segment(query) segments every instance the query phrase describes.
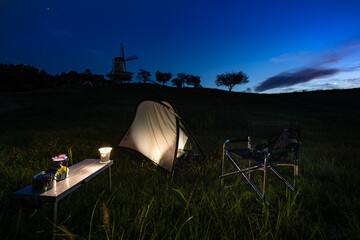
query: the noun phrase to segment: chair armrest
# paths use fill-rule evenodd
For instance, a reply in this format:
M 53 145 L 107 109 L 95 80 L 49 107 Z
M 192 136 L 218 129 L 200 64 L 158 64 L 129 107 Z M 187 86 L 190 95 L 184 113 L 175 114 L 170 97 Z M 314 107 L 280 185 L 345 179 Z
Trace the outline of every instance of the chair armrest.
M 230 142 L 234 143 L 232 142 L 246 142 L 250 141 L 250 140 L 246 138 L 247 139 L 243 138 L 245 139 L 239 139 L 241 138 L 237 139 L 229 139 L 227 140 L 228 144 Z
M 225 141 L 223 145 L 223 149 L 225 149 L 226 145 L 226 144 L 230 143 L 245 142 L 251 142 L 251 140 L 247 138 L 245 139 L 246 138 L 240 139 L 241 138 L 237 139 L 229 139 Z

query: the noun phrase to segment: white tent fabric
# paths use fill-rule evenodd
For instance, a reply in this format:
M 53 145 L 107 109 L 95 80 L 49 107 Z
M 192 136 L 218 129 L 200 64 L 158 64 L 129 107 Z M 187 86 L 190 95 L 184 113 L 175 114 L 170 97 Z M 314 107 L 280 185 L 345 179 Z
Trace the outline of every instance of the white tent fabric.
M 187 133 L 184 125 L 179 123 L 181 121 L 178 117 L 171 105 L 165 102 L 144 101 L 138 106 L 135 118 L 127 132 L 121 141 L 119 146 L 133 149 L 141 153 L 158 165 L 170 172 L 172 171 L 175 159 L 181 155 L 189 138 L 189 133 Z

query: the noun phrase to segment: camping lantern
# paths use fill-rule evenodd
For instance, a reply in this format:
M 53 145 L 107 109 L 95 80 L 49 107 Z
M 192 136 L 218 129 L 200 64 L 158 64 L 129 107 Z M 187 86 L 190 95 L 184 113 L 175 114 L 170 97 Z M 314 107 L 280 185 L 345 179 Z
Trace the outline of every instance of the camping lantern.
M 100 161 L 101 163 L 105 163 L 110 161 L 110 153 L 112 149 L 111 147 L 104 147 L 99 149 L 101 158 Z

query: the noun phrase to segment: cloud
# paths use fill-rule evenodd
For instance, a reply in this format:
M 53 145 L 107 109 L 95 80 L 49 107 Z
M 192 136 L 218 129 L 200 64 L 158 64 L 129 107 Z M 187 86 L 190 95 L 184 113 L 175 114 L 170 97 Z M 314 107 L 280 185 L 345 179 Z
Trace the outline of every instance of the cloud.
M 287 54 L 283 54 L 277 57 L 271 58 L 270 61 L 273 62 L 277 63 L 287 61 L 293 59 L 295 56 L 292 54 L 291 54 L 285 53 Z
M 310 90 L 326 89 L 341 89 L 341 88 L 338 84 L 334 83 L 324 83 L 322 84 L 316 84 L 312 86 L 313 87 L 308 89 Z
M 350 48 L 346 47 L 343 48 L 329 51 L 313 52 L 307 52 L 305 51 L 293 54 L 289 53 L 283 54 L 277 57 L 271 58 L 270 61 L 276 63 L 286 62 L 291 61 L 299 61 L 311 63 L 311 65 L 319 65 L 317 66 L 336 63 L 340 61 L 346 57 L 351 54 Z
M 313 65 L 321 65 L 337 63 L 351 55 L 356 55 L 358 50 L 360 50 L 360 39 L 354 39 L 354 40 L 343 43 L 336 46 L 330 49 L 312 52 L 310 51 L 303 51 L 296 53 L 286 53 L 281 55 L 277 57 L 274 57 L 269 60 L 272 62 L 277 63 L 295 60 L 305 61 L 310 63 Z
M 333 83 L 319 83 L 317 84 L 305 84 L 301 86 L 297 87 L 294 87 L 282 88 L 280 92 L 280 90 L 270 92 L 272 93 L 280 93 L 299 92 L 309 91 L 324 90 L 328 90 L 339 89 L 343 89 L 342 87 Z
M 340 72 L 352 72 L 360 70 L 360 66 L 357 59 L 353 58 L 360 55 L 360 39 L 354 39 L 353 41 L 345 42 L 330 49 L 314 52 L 308 52 L 304 51 L 293 54 L 294 53 L 287 53 L 270 59 L 271 62 L 278 63 L 289 61 L 298 61 L 303 62 L 304 66 L 300 70 L 292 71 L 289 70 L 278 74 L 265 80 L 256 87 L 255 88 L 256 91 L 261 92 L 276 88 L 286 88 L 284 90 L 289 89 L 293 86 L 301 83 L 305 83 L 319 78 L 331 76 Z M 344 64 L 347 65 L 345 68 Z
M 360 85 L 360 77 L 358 78 L 353 78 L 345 79 L 344 81 L 351 83 L 352 83 Z
M 280 55 L 281 56 L 271 58 L 270 61 L 276 63 L 285 62 L 295 60 L 305 60 L 310 57 L 310 56 L 314 54 L 314 53 L 306 51 L 301 51 L 303 52 L 293 53 L 287 53 Z
M 348 55 L 348 53 L 343 51 L 339 51 L 341 52 L 337 52 L 325 53 L 321 54 L 321 55 L 314 59 L 314 64 L 319 65 L 331 64 L 340 62 L 343 59 Z
M 348 46 L 348 49 L 359 48 L 360 46 L 360 44 L 352 44 Z
M 360 39 L 354 39 L 351 41 L 346 42 L 343 44 L 343 48 L 350 49 L 360 48 Z
M 343 71 L 351 72 L 360 70 L 360 65 L 354 65 L 356 66 L 352 66 L 345 68 L 347 69 Z
M 255 88 L 256 91 L 261 92 L 271 89 L 282 87 L 287 87 L 301 83 L 305 83 L 318 78 L 331 76 L 341 71 L 342 70 L 334 68 L 330 69 L 308 68 L 304 68 L 295 72 L 284 72 L 277 75 L 269 78 L 263 82 Z

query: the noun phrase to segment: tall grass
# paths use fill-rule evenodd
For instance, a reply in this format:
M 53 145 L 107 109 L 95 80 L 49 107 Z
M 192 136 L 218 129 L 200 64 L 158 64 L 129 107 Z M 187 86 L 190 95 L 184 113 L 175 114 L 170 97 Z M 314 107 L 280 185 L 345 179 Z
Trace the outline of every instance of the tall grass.
M 360 121 L 359 90 L 338 91 L 275 95 L 244 94 L 202 89 L 138 88 L 124 86 L 119 88 L 85 89 L 58 88 L 34 92 L 0 95 L 0 118 L 0 239 L 10 239 L 15 231 L 16 206 L 11 199 L 11 193 L 30 184 L 33 175 L 52 166 L 51 157 L 60 153 L 68 153 L 72 165 L 86 158 L 99 158 L 97 148 L 105 145 L 114 146 L 111 157 L 114 161 L 112 169 L 113 191 L 108 190 L 108 174 L 101 174 L 59 202 L 57 232 L 58 237 L 64 239 L 358 239 L 360 235 L 359 153 Z M 218 177 L 221 171 L 221 145 L 228 138 L 242 136 L 246 133 L 247 120 L 296 120 L 302 122 L 302 144 L 300 159 L 299 195 L 294 195 L 272 174 L 269 178 L 269 208 L 262 214 L 262 202 L 248 184 L 240 177 L 228 178 L 233 187 L 221 189 Z M 171 102 L 178 110 L 179 114 L 195 134 L 206 154 L 202 161 L 181 165 L 172 177 L 150 163 L 142 156 L 116 147 L 131 122 L 137 103 L 144 98 L 159 98 Z M 52 219 L 52 204 L 45 204 L 37 211 L 24 209 L 19 237 L 23 239 L 43 239 L 51 237 L 52 225 L 47 219 Z M 255 182 L 260 183 L 255 172 L 252 176 Z

